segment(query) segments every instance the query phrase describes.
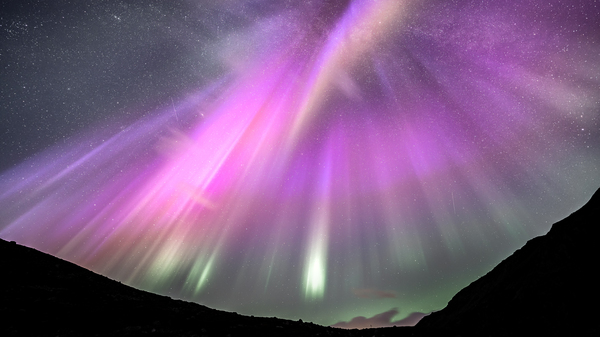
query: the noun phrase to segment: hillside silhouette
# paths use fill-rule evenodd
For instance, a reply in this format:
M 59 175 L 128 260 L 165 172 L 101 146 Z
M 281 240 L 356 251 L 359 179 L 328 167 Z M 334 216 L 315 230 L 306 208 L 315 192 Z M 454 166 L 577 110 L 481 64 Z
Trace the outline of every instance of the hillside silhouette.
M 414 327 L 347 330 L 321 326 L 311 323 L 273 318 L 251 317 L 216 310 L 194 303 L 187 302 L 135 289 L 71 263 L 27 247 L 0 239 L 1 296 L 0 315 L 4 321 L 0 326 L 0 336 L 76 336 L 80 335 L 117 336 L 243 336 L 251 335 L 274 336 L 509 336 L 529 334 L 554 336 L 571 335 L 600 335 L 600 330 L 595 322 L 599 297 L 596 276 L 600 219 L 600 189 L 584 207 L 552 226 L 547 234 L 531 240 L 487 274 L 472 283 L 453 297 L 446 308 L 425 317 Z

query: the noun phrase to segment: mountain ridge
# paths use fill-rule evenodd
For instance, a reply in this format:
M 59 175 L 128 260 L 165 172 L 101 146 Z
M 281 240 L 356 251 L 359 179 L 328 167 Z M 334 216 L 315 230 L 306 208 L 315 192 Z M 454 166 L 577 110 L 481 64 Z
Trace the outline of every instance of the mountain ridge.
M 265 336 L 475 336 L 510 336 L 532 333 L 554 336 L 576 333 L 580 335 L 600 335 L 600 329 L 594 323 L 598 310 L 588 308 L 600 300 L 594 270 L 600 221 L 600 188 L 585 205 L 564 219 L 552 225 L 547 234 L 533 238 L 489 272 L 458 292 L 443 309 L 426 316 L 414 327 L 399 327 L 356 330 L 346 330 L 297 321 L 263 317 L 250 317 L 209 308 L 199 304 L 173 299 L 134 288 L 43 252 L 0 239 L 0 270 L 4 271 L 0 279 L 0 315 L 6 322 L 0 326 L 2 336 L 21 336 L 25 335 L 48 336 L 110 335 L 115 336 L 230 336 L 259 334 Z
M 493 330 L 499 335 L 514 333 L 515 329 L 522 332 L 528 331 L 545 332 L 551 335 L 571 333 L 576 329 L 581 332 L 600 333 L 599 329 L 590 324 L 596 315 L 596 311 L 585 311 L 589 306 L 583 298 L 587 298 L 592 302 L 600 299 L 594 280 L 594 271 L 589 268 L 593 266 L 595 256 L 594 245 L 598 239 L 600 220 L 600 188 L 585 205 L 562 220 L 555 223 L 546 234 L 531 239 L 523 246 L 501 262 L 489 272 L 461 290 L 451 299 L 446 307 L 423 318 L 415 327 L 420 328 L 433 328 L 451 331 L 469 331 L 475 334 Z M 580 322 L 571 328 L 558 322 Z M 511 312 L 510 321 L 507 316 L 504 312 Z

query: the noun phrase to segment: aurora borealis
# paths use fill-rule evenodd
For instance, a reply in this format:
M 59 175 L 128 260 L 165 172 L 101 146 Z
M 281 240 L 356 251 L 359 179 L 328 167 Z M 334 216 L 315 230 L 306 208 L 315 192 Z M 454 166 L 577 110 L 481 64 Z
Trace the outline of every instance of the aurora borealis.
M 546 233 L 550 225 L 581 206 L 600 184 L 600 1 L 441 1 L 425 0 L 279 1 L 187 1 L 166 4 L 110 1 L 82 10 L 85 5 L 53 15 L 7 11 L 2 15 L 4 76 L 2 113 L 7 121 L 1 147 L 10 148 L 25 119 L 37 114 L 63 115 L 68 128 L 49 131 L 49 145 L 40 140 L 26 156 L 0 172 L 0 237 L 42 250 L 138 288 L 244 314 L 298 319 L 328 325 L 362 316 L 382 318 L 362 324 L 401 324 L 401 319 L 441 309 L 455 293 L 534 237 Z M 43 77 L 32 64 L 41 58 L 45 65 Z M 53 41 L 42 49 L 28 42 Z M 98 82 L 111 84 L 108 90 L 93 86 Z M 33 97 L 50 105 L 29 104 Z M 71 20 L 62 25 L 47 18 Z M 131 112 L 152 105 L 151 111 Z M 145 59 L 130 56 L 154 55 Z

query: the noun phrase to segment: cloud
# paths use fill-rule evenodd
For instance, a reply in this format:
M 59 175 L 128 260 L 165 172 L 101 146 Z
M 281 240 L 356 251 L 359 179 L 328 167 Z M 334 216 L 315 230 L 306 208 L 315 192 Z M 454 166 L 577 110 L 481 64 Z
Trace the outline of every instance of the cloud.
M 393 317 L 399 313 L 398 309 L 395 308 L 376 315 L 370 318 L 366 318 L 362 316 L 354 317 L 348 322 L 339 322 L 331 326 L 334 327 L 348 329 L 358 329 L 382 327 L 403 326 L 413 326 L 422 318 L 427 315 L 419 312 L 414 312 L 412 313 L 402 320 L 392 321 Z
M 355 296 L 361 298 L 395 298 L 397 297 L 396 292 L 392 291 L 381 290 L 372 288 L 365 288 L 363 289 L 353 289 L 352 291 Z

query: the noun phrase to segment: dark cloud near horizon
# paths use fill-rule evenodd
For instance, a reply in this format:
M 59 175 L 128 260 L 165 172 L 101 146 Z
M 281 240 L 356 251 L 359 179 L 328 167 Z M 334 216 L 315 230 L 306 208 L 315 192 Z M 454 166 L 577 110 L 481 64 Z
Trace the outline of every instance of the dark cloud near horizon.
M 369 318 L 361 316 L 355 317 L 347 322 L 339 322 L 331 326 L 346 329 L 362 329 L 376 327 L 408 326 L 413 326 L 427 314 L 417 312 L 413 312 L 404 319 L 393 321 L 392 320 L 400 311 L 396 308 L 391 309 L 391 310 L 381 313 Z

